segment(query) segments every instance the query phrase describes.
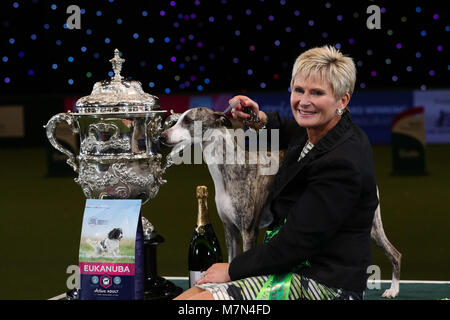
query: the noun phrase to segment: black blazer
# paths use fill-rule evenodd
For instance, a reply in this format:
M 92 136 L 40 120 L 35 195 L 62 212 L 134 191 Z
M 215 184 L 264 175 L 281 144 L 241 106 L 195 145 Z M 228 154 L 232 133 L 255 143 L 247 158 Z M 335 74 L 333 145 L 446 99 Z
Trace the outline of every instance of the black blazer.
M 307 140 L 306 129 L 302 128 L 293 120 L 282 120 L 277 113 L 268 113 L 268 129 L 280 128 L 280 148 L 287 147 L 287 156 L 276 177 L 264 210 L 270 210 L 276 223 L 282 223 L 286 220 L 279 233 L 267 243 L 260 244 L 236 257 L 231 263 L 229 269 L 230 278 L 234 280 L 252 276 L 284 273 L 292 271 L 297 265 L 308 259 L 312 267 L 303 269 L 300 273 L 328 286 L 358 292 L 364 291 L 368 277 L 367 270 L 371 260 L 370 234 L 374 213 L 378 203 L 371 145 L 366 135 L 353 121 L 346 111 L 341 119 L 314 147 L 301 161 L 297 161 Z

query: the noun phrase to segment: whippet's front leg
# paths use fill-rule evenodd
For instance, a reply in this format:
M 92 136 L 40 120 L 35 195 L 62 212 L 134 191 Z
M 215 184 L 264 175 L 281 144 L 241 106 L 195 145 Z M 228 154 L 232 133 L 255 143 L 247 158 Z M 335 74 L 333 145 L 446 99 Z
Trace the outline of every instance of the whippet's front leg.
M 258 230 L 253 228 L 253 229 L 247 231 L 247 230 L 242 232 L 243 246 L 243 250 L 244 252 L 250 249 L 255 246 L 256 246 Z
M 240 235 L 239 231 L 235 225 L 231 223 L 224 223 L 224 227 L 226 244 L 228 252 L 228 262 L 230 263 L 240 252 L 240 246 L 239 241 L 240 243 Z

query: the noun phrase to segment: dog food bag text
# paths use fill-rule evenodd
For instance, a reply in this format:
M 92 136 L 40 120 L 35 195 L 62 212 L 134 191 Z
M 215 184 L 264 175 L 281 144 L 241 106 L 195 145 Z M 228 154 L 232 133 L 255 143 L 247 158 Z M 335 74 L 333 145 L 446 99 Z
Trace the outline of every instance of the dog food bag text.
M 80 300 L 123 300 L 144 299 L 144 266 L 142 225 L 140 213 L 141 205 L 141 200 L 109 200 L 87 199 L 83 219 L 79 255 L 80 281 L 81 286 L 79 296 Z

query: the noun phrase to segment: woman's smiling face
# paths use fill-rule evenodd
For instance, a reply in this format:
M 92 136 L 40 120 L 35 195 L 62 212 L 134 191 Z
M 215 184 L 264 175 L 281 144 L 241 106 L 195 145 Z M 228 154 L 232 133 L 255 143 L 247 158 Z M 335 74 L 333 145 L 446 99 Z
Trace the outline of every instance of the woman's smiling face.
M 295 76 L 292 88 L 290 100 L 292 112 L 297 123 L 301 126 L 307 128 L 309 138 L 312 143 L 315 143 L 332 128 L 336 125 L 340 118 L 336 113 L 337 108 L 345 108 L 348 101 L 346 96 L 338 100 L 334 96 L 332 88 L 330 84 L 311 77 L 305 79 L 300 73 Z

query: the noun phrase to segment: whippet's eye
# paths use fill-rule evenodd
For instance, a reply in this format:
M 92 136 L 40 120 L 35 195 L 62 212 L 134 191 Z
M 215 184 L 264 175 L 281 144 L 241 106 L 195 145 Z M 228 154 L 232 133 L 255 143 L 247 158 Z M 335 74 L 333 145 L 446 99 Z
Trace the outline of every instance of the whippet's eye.
M 183 119 L 183 123 L 186 124 L 190 124 L 192 121 L 193 120 L 187 117 L 184 117 Z

